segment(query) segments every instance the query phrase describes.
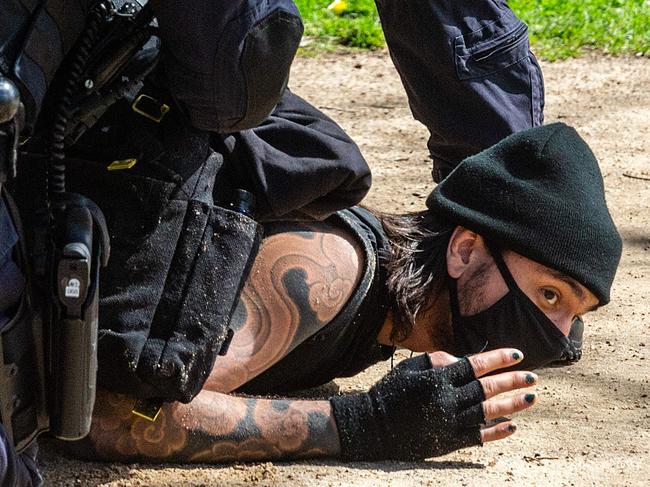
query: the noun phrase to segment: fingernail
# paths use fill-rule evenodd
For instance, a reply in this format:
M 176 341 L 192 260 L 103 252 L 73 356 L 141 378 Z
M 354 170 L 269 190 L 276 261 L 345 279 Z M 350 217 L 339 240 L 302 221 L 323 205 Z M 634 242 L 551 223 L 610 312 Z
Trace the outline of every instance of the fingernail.
M 535 399 L 536 395 L 534 394 L 526 394 L 524 397 L 525 401 L 529 403 L 533 403 Z
M 507 428 L 509 432 L 513 433 L 516 432 L 517 428 L 516 425 L 512 424 L 510 424 Z
M 528 374 L 525 376 L 525 380 L 526 384 L 533 384 L 536 382 L 537 378 L 532 374 Z
M 512 358 L 515 360 L 520 360 L 521 356 L 522 355 L 518 352 L 513 352 L 512 354 Z

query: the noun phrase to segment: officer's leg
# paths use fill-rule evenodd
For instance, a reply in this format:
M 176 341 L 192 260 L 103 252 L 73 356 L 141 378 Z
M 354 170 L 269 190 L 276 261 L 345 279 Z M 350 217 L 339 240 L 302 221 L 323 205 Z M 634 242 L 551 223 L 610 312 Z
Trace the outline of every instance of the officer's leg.
M 37 446 L 35 442 L 21 454 L 17 454 L 16 450 L 8 442 L 1 424 L 0 425 L 0 485 L 4 486 L 21 487 L 29 487 L 41 485 L 42 479 L 38 471 L 36 458 L 37 450 Z
M 233 163 L 228 166 L 239 175 L 235 177 L 241 188 L 243 184 L 258 197 L 259 218 L 294 218 L 302 215 L 312 218 L 323 219 L 338 210 L 355 205 L 366 195 L 371 183 L 370 170 L 358 147 L 336 123 L 307 102 L 287 89 L 271 115 L 258 127 L 240 132 L 224 139 L 226 159 Z
M 18 236 L 4 201 L 0 197 L 0 330 L 7 326 L 20 300 L 25 288 L 25 281 L 23 275 L 12 258 L 12 249 L 17 244 Z M 36 459 L 37 447 L 35 442 L 22 454 L 18 455 L 13 445 L 9 442 L 2 424 L 3 417 L 0 417 L 0 486 L 25 486 L 40 485 L 40 476 L 37 469 Z M 0 397 L 8 392 L 0 387 Z M 4 420 L 11 421 L 11 417 Z
M 541 124 L 543 120 L 544 91 L 541 70 L 530 50 L 526 25 L 514 15 L 504 0 L 422 0 L 405 2 L 400 0 L 376 0 L 382 23 L 392 58 L 405 86 L 413 113 L 430 131 L 429 149 L 434 162 L 433 178 L 438 181 L 447 174 L 464 158 L 492 145 L 511 133 Z

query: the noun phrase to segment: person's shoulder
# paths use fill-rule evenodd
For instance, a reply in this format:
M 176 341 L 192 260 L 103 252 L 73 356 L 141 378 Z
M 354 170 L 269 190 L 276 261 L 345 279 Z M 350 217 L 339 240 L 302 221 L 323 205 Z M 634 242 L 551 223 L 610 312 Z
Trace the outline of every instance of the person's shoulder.
M 290 296 L 297 307 L 315 314 L 320 323 L 327 323 L 336 316 L 354 292 L 363 273 L 365 262 L 363 246 L 356 235 L 342 225 L 336 224 L 335 218 L 322 222 L 274 224 L 263 241 L 251 272 L 251 280 L 263 279 L 262 275 L 272 278 L 275 288 L 280 288 Z

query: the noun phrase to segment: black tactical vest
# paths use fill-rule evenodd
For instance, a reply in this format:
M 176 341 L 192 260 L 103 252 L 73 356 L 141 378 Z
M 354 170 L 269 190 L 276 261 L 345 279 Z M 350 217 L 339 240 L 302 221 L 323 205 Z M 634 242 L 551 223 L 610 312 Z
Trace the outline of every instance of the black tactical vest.
M 158 147 L 161 151 L 143 155 L 132 168 L 122 167 L 117 170 L 112 158 L 93 160 L 71 158 L 67 160 L 67 184 L 70 191 L 81 192 L 96 203 L 104 213 L 109 231 L 112 251 L 108 265 L 100 274 L 99 338 L 98 343 L 98 384 L 113 391 L 127 393 L 139 397 L 189 402 L 200 390 L 229 334 L 228 326 L 242 286 L 256 251 L 261 227 L 247 215 L 214 203 L 215 182 L 224 183 L 218 174 L 223 164 L 222 156 L 210 150 L 205 135 L 170 121 L 148 131 L 152 145 L 159 127 L 162 132 Z M 17 180 L 12 186 L 12 191 L 25 218 L 28 234 L 39 197 L 33 183 L 42 178 L 43 162 L 37 155 L 25 159 Z M 220 187 L 217 193 L 230 194 L 227 189 Z M 129 146 L 115 149 L 118 155 Z M 182 176 L 170 168 L 183 169 Z

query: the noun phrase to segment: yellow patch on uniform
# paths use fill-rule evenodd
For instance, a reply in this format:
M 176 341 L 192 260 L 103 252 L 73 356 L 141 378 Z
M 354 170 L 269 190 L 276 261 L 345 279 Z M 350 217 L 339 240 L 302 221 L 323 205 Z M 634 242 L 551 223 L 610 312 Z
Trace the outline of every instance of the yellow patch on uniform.
M 108 171 L 112 171 L 130 169 L 136 165 L 138 159 L 132 158 L 128 158 L 130 159 L 118 160 L 114 161 L 107 167 Z

